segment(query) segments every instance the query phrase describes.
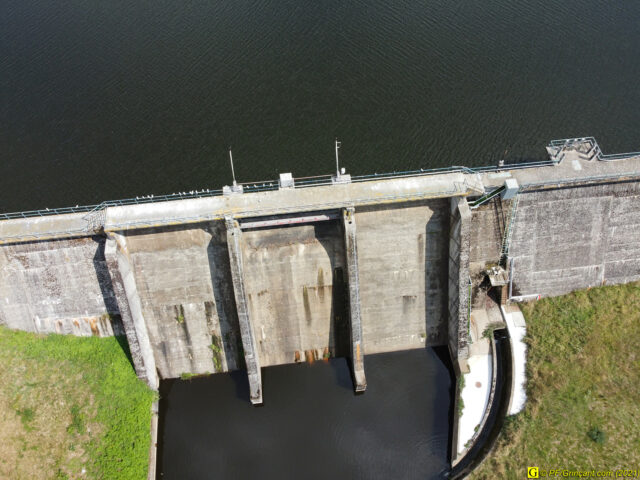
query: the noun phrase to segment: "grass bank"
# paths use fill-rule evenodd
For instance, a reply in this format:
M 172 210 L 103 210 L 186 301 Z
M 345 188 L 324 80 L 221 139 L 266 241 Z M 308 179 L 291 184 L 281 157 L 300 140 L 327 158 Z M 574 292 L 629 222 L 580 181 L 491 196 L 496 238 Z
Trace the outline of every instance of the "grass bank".
M 45 336 L 13 331 L 0 327 L 0 474 L 0 478 L 15 479 L 35 478 L 146 479 L 150 434 L 150 407 L 155 394 L 137 379 L 127 356 L 124 338 L 82 338 L 58 335 Z
M 527 478 L 527 466 L 537 466 L 542 470 L 561 468 L 572 470 L 605 470 L 622 468 L 637 469 L 640 463 L 640 283 L 618 286 L 596 288 L 523 305 L 523 313 L 527 321 L 528 362 L 527 367 L 528 382 L 527 386 L 528 402 L 523 412 L 508 419 L 492 453 L 471 477 L 476 479 L 511 478 Z

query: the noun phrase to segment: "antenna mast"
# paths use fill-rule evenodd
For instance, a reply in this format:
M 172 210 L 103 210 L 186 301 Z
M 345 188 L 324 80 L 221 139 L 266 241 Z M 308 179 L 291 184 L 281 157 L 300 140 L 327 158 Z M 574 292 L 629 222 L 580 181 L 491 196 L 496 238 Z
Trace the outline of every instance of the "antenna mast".
M 335 142 L 335 147 L 336 167 L 336 178 L 340 178 L 339 160 L 339 156 L 338 151 L 341 146 L 341 142 L 339 142 L 336 137 Z
M 231 168 L 233 180 L 233 185 L 234 187 L 237 186 L 234 169 L 232 154 L 231 147 L 229 147 L 229 155 Z

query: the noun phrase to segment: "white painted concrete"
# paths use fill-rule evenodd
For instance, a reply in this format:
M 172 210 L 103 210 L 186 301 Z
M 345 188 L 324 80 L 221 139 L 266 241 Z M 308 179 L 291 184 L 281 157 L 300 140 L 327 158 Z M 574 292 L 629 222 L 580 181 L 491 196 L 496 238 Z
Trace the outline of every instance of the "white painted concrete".
M 526 335 L 526 326 L 524 317 L 520 311 L 507 312 L 504 307 L 500 307 L 505 320 L 511 339 L 512 356 L 513 360 L 513 380 L 511 401 L 507 415 L 513 415 L 523 410 L 526 401 L 526 346 L 524 339 Z
M 491 349 L 489 348 L 488 353 L 481 355 L 473 355 L 469 357 L 468 364 L 471 372 L 464 374 L 465 385 L 461 393 L 461 397 L 464 403 L 464 409 L 458 423 L 458 454 L 464 450 L 467 443 L 472 438 L 480 424 L 484 415 L 488 402 L 491 388 L 492 370 L 492 360 Z M 489 340 L 483 338 L 478 341 L 489 343 Z

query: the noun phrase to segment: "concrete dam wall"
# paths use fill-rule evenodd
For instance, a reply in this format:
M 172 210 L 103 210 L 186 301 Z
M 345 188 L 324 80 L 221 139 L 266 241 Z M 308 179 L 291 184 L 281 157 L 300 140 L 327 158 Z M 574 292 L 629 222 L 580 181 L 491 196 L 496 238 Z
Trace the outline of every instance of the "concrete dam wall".
M 464 370 L 468 351 L 469 305 L 487 264 L 503 264 L 509 272 L 514 296 L 562 294 L 578 288 L 640 280 L 640 157 L 630 153 L 610 162 L 591 151 L 590 139 L 572 140 L 550 148 L 550 161 L 535 166 L 471 170 L 454 167 L 441 173 L 423 172 L 368 179 L 335 178 L 302 188 L 284 182 L 267 191 L 244 190 L 183 198 L 152 199 L 145 203 L 111 203 L 84 211 L 0 216 L 0 324 L 33 332 L 102 336 L 126 333 L 138 375 L 155 388 L 159 379 L 247 368 L 253 403 L 262 402 L 261 367 L 341 356 L 351 357 L 356 391 L 366 388 L 366 354 L 448 344 L 456 369 Z

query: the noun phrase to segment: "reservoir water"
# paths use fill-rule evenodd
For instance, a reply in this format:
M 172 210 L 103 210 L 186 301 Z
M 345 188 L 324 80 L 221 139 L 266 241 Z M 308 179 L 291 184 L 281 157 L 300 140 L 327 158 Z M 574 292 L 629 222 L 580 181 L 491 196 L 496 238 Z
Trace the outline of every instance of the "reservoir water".
M 109 199 L 218 187 L 230 181 L 226 149 L 232 145 L 239 182 L 269 179 L 289 170 L 296 176 L 331 173 L 333 166 L 333 140 L 337 135 L 343 143 L 342 160 L 349 173 L 359 174 L 462 164 L 469 166 L 541 157 L 548 139 L 594 134 L 606 151 L 640 151 L 640 54 L 640 3 L 593 0 L 512 1 L 430 0 L 368 1 L 249 0 L 208 2 L 71 0 L 60 3 L 41 0 L 1 0 L 0 13 L 0 212 L 96 203 Z
M 159 433 L 161 447 L 158 465 L 158 477 L 165 479 L 249 479 L 253 478 L 276 479 L 421 479 L 442 478 L 448 470 L 447 455 L 450 435 L 451 399 L 453 385 L 447 349 L 441 347 L 366 356 L 368 388 L 365 394 L 355 395 L 346 360 L 342 358 L 308 364 L 285 365 L 263 369 L 264 407 L 250 405 L 246 371 L 189 380 L 164 381 L 160 409 L 162 421 Z

